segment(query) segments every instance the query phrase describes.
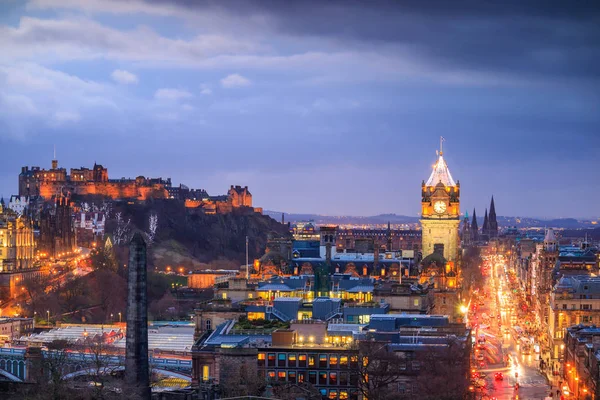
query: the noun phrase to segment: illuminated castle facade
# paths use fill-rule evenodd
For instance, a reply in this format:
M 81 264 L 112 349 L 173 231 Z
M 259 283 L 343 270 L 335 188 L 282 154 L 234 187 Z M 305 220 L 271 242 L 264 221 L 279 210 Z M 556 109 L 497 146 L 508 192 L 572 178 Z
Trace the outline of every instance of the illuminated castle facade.
M 129 199 L 144 200 L 148 198 L 169 198 L 166 188 L 171 186 L 170 178 L 165 179 L 159 178 L 148 178 L 140 176 L 134 179 L 109 179 L 108 170 L 101 165 L 94 164 L 93 168 L 71 168 L 68 175 L 66 168 L 59 168 L 57 160 L 52 160 L 52 165 L 50 169 L 42 169 L 38 167 L 23 167 L 19 176 L 19 196 L 40 196 L 46 200 L 50 199 L 54 196 L 70 193 L 80 195 L 100 195 L 109 197 L 113 199 Z

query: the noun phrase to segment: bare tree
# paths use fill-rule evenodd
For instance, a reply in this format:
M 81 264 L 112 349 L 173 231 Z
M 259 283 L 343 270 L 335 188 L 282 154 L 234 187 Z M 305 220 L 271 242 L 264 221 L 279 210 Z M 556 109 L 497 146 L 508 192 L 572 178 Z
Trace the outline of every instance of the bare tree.
M 132 221 L 129 219 L 125 222 L 120 211 L 114 215 L 117 223 L 117 225 L 113 233 L 114 241 L 116 245 L 126 244 L 131 230 L 130 222 Z
M 53 400 L 65 399 L 65 393 L 66 384 L 63 378 L 65 372 L 69 361 L 69 354 L 68 350 L 72 343 L 66 340 L 55 340 L 47 344 L 47 350 L 44 355 L 44 370 L 46 371 L 48 378 L 48 383 L 50 387 L 48 392 Z M 43 379 L 42 378 L 42 385 L 47 381 Z
M 463 399 L 467 389 L 470 364 L 469 363 L 470 351 L 467 343 L 458 339 L 450 339 L 446 345 L 431 347 L 416 354 L 416 361 L 419 365 L 419 374 L 416 378 L 415 383 L 415 387 L 420 399 L 429 400 L 456 400 Z
M 105 399 L 115 392 L 120 392 L 117 382 L 114 377 L 115 371 L 123 365 L 119 360 L 119 350 L 114 346 L 106 341 L 104 335 L 96 335 L 92 337 L 86 337 L 77 347 L 80 359 L 89 371 L 89 375 L 93 383 L 92 388 L 92 398 L 101 400 Z
M 371 400 L 382 400 L 398 398 L 397 389 L 391 390 L 392 386 L 397 384 L 401 377 L 406 374 L 405 362 L 392 351 L 388 347 L 390 343 L 379 341 L 361 341 L 354 347 L 358 355 L 351 356 L 357 361 L 358 385 L 359 389 L 363 396 Z
M 155 214 L 151 214 L 149 218 L 149 230 L 146 234 L 147 244 L 150 245 L 154 242 L 158 225 L 158 216 Z

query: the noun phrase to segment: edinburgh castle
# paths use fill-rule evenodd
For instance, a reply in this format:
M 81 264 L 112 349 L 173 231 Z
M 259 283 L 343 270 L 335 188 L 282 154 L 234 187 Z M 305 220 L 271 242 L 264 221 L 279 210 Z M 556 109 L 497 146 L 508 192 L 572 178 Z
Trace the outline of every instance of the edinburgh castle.
M 66 193 L 81 195 L 100 195 L 109 197 L 113 199 L 131 199 L 144 200 L 148 198 L 169 198 L 166 188 L 172 184 L 170 179 L 138 177 L 134 179 L 108 179 L 108 170 L 101 165 L 94 164 L 92 169 L 82 167 L 77 169 L 71 167 L 69 175 L 65 168 L 58 168 L 58 160 L 53 160 L 51 168 L 47 170 L 39 167 L 23 167 L 19 176 L 19 196 L 40 196 L 47 200 L 59 194 Z

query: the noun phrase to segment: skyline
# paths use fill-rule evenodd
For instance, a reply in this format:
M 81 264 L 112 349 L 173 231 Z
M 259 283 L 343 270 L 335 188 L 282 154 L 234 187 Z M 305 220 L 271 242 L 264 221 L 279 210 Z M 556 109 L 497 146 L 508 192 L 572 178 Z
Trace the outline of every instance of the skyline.
M 506 216 L 594 218 L 600 215 L 593 200 L 600 195 L 600 185 L 593 183 L 598 170 L 600 85 L 598 69 L 600 28 L 598 7 L 574 7 L 555 2 L 504 2 L 503 8 L 466 1 L 447 6 L 444 2 L 374 2 L 378 7 L 306 1 L 283 5 L 278 2 L 143 2 L 34 0 L 26 2 L 10 1 L 0 4 L 0 48 L 4 49 L 0 69 L 0 145 L 5 151 L 0 160 L 0 192 L 5 198 L 17 193 L 17 176 L 22 165 L 49 167 L 55 143 L 59 165 L 67 168 L 103 164 L 113 179 L 138 175 L 171 177 L 174 183 L 207 190 L 211 194 L 224 193 L 231 184 L 248 185 L 257 206 L 287 212 L 335 215 L 418 214 L 420 183 L 429 177 L 441 136 L 445 136 L 444 155 L 454 178 L 461 182 L 462 212 L 483 211 L 494 194 L 498 215 Z

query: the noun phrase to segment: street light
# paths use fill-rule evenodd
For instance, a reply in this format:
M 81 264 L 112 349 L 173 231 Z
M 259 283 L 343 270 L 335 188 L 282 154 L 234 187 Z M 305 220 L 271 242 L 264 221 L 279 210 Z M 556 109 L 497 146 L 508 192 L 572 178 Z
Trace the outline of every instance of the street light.
M 111 320 L 111 325 L 113 322 L 113 313 L 110 314 Z
M 121 323 L 121 312 L 118 313 L 119 317 L 119 323 Z
M 50 312 L 51 311 L 47 310 L 47 315 L 48 325 L 50 325 L 50 321 L 49 320 L 50 316 Z

